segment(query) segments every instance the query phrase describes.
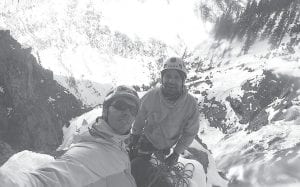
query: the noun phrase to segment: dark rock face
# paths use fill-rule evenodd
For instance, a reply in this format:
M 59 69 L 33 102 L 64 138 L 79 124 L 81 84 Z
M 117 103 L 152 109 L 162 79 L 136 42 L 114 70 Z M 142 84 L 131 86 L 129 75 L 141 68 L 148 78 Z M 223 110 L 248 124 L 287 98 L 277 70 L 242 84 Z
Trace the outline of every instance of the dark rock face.
M 238 117 L 240 124 L 247 124 L 246 130 L 250 132 L 259 130 L 262 126 L 266 125 L 271 121 L 286 119 L 284 110 L 294 105 L 294 99 L 298 97 L 299 94 L 300 82 L 299 78 L 285 75 L 278 75 L 271 71 L 264 71 L 260 79 L 251 79 L 245 82 L 241 87 L 244 93 L 241 97 L 234 97 L 228 96 L 225 101 L 220 101 L 213 97 L 209 98 L 206 92 L 201 92 L 204 98 L 203 103 L 201 103 L 200 111 L 209 122 L 211 127 L 219 128 L 222 132 L 226 134 L 235 132 L 237 130 L 233 125 L 228 123 L 228 119 L 226 117 L 228 109 L 224 102 L 229 102 L 230 106 Z M 269 120 L 270 115 L 267 110 L 271 107 L 278 112 Z
M 2 141 L 0 141 L 0 165 L 10 158 L 15 152 L 8 144 Z
M 227 111 L 226 106 L 219 101 L 218 102 L 215 98 L 209 99 L 208 100 L 206 96 L 204 99 L 204 103 L 201 108 L 200 111 L 201 112 L 205 115 L 206 119 L 208 119 L 209 122 L 211 127 L 219 128 L 223 133 L 227 133 L 226 117 Z
M 265 110 L 269 107 L 272 107 L 276 110 L 280 109 L 281 112 L 285 108 L 292 106 L 292 100 L 298 95 L 297 91 L 299 88 L 299 82 L 298 78 L 278 75 L 270 71 L 263 71 L 263 77 L 260 81 L 254 80 L 249 80 L 241 87 L 245 94 L 240 98 L 235 98 L 227 97 L 227 101 L 229 101 L 230 105 L 237 115 L 241 117 L 240 123 L 245 124 L 249 123 L 247 130 L 252 131 L 259 130 L 263 126 L 268 124 L 270 122 L 268 121 L 269 113 Z M 278 114 L 273 118 L 274 121 L 278 118 Z M 278 102 L 274 102 L 278 100 Z
M 25 49 L 15 40 L 11 37 L 9 31 L 0 31 L 0 139 L 10 145 L 13 149 L 18 150 L 27 149 L 36 151 L 49 152 L 53 151 L 61 142 L 62 138 L 62 125 L 73 117 L 83 114 L 82 103 L 56 82 L 53 78 L 53 72 L 43 69 L 36 61 L 33 55 L 31 55 L 31 49 Z

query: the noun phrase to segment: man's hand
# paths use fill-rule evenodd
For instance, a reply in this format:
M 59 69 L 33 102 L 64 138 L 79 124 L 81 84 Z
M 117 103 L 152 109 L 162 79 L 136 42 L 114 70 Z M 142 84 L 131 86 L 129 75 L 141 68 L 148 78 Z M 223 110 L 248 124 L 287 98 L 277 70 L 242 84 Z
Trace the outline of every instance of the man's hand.
M 175 152 L 172 153 L 172 154 L 165 159 L 165 163 L 170 166 L 172 166 L 176 164 L 178 160 L 179 156 L 179 154 Z

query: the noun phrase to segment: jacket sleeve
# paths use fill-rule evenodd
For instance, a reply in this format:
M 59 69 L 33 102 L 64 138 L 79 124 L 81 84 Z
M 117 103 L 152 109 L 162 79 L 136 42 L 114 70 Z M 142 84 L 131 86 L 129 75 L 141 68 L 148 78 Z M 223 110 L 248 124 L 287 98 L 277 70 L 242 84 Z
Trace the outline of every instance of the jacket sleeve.
M 89 170 L 78 162 L 69 161 L 63 160 L 56 160 L 42 166 L 36 170 L 28 172 L 29 171 L 19 171 L 17 174 L 12 171 L 5 171 L 5 174 L 2 170 L 1 180 L 0 181 L 4 182 L 5 186 L 10 187 L 14 186 L 23 187 L 61 187 L 70 186 L 79 187 L 95 182 L 97 179 L 95 175 Z M 98 178 L 99 181 L 99 175 Z
M 188 120 L 185 126 L 184 125 L 183 131 L 174 149 L 175 152 L 179 154 L 183 153 L 186 149 L 193 141 L 199 130 L 200 123 L 199 120 L 199 115 L 200 115 L 196 101 L 195 100 L 194 108 L 192 114 Z
M 145 94 L 141 100 L 141 105 L 138 113 L 132 127 L 132 134 L 137 135 L 143 134 L 142 133 L 144 128 L 146 124 L 147 112 L 146 105 L 147 107 L 148 98 L 149 98 L 147 93 L 146 96 Z

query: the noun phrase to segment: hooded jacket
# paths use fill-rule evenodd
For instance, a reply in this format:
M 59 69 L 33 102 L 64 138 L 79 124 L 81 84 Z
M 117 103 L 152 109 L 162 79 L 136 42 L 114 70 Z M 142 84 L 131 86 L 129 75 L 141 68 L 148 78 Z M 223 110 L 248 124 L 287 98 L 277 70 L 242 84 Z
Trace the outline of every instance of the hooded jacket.
M 138 135 L 144 133 L 148 140 L 152 143 L 155 148 L 162 150 L 171 147 L 176 144 L 174 151 L 179 154 L 183 153 L 184 150 L 191 144 L 199 129 L 199 115 L 198 106 L 196 101 L 194 97 L 188 93 L 186 88 L 183 89 L 183 93 L 178 99 L 175 103 L 171 103 L 170 101 L 166 100 L 162 94 L 161 88 L 154 88 L 145 94 L 141 102 L 141 106 L 138 114 L 133 125 L 132 134 Z
M 58 159 L 41 166 L 36 170 L 29 172 L 24 172 L 13 176 L 17 177 L 6 177 L 3 185 L 7 187 L 15 186 L 22 187 L 101 187 L 136 187 L 135 181 L 131 174 L 129 158 L 124 146 L 124 141 L 127 136 L 115 134 L 111 128 L 102 119 L 93 125 L 92 133 L 93 137 L 88 131 L 83 133 L 77 143 L 73 144 L 67 152 Z

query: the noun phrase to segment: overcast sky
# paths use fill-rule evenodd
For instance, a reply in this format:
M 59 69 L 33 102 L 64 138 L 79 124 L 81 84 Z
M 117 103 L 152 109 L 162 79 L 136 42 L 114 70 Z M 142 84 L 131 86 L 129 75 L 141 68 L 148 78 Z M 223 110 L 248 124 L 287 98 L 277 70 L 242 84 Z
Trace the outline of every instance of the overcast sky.
M 180 0 L 143 0 L 145 1 L 137 0 L 124 1 L 118 0 L 105 0 L 101 2 L 103 17 L 103 24 L 110 26 L 111 29 L 123 32 L 132 37 L 137 36 L 143 38 L 147 38 L 152 37 L 164 41 L 169 44 L 176 44 L 178 40 L 178 36 L 183 39 L 188 46 L 192 47 L 200 43 L 203 39 L 207 37 L 207 33 L 208 25 L 204 26 L 203 22 L 198 18 L 195 12 L 195 0 L 190 0 L 186 1 Z

